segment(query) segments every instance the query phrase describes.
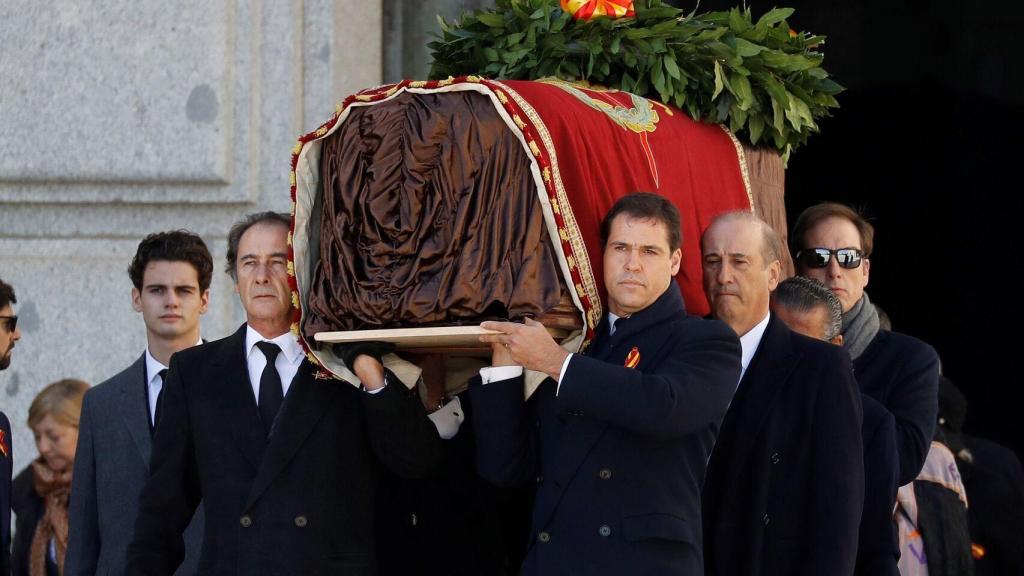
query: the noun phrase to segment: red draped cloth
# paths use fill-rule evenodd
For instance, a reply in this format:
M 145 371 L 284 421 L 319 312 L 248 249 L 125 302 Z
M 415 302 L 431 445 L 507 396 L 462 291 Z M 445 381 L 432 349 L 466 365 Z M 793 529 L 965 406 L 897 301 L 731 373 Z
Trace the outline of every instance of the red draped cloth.
M 504 146 L 520 146 L 525 154 L 496 150 L 500 158 L 520 157 L 526 165 L 517 171 L 530 178 L 541 209 L 561 277 L 584 316 L 589 334 L 603 315 L 604 288 L 599 223 L 616 199 L 635 191 L 656 192 L 673 200 L 682 214 L 683 258 L 677 279 L 689 312 L 703 316 L 709 309 L 701 287 L 700 234 L 714 216 L 728 211 L 753 209 L 743 152 L 737 140 L 722 127 L 694 121 L 678 110 L 625 92 L 583 87 L 559 81 L 494 81 L 470 77 L 428 82 L 405 81 L 365 91 L 349 97 L 330 120 L 315 131 L 301 138 L 293 156 L 293 197 L 297 205 L 308 206 L 322 183 L 304 181 L 320 176 L 319 167 L 305 166 L 350 119 L 368 117 L 353 111 L 387 102 L 407 92 L 453 97 L 464 91 L 488 98 L 511 136 L 492 139 Z M 321 216 L 320 208 L 295 210 L 293 228 L 297 251 L 311 251 L 309 244 L 320 237 Z M 326 293 L 319 284 L 312 286 L 313 278 L 323 279 L 323 268 L 300 272 L 294 280 L 297 331 L 301 313 L 307 312 L 310 293 Z M 332 310 L 318 319 L 318 329 L 330 329 L 330 322 L 321 322 L 325 316 L 346 314 L 345 310 Z M 330 262 L 325 267 L 344 271 L 351 266 Z M 358 255 L 359 248 L 334 252 Z M 318 266 L 301 259 L 308 268 Z

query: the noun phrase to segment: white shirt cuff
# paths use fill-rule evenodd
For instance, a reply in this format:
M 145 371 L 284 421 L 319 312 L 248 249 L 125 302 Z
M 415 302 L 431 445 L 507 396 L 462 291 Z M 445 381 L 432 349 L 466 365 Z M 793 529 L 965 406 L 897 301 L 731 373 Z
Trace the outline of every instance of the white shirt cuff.
M 465 418 L 459 398 L 455 397 L 449 402 L 433 413 L 428 414 L 428 418 L 432 421 L 442 439 L 448 440 L 454 437 L 458 431 Z
M 482 380 L 482 384 L 488 384 L 492 382 L 514 378 L 523 375 L 523 366 L 494 366 L 481 368 L 479 372 Z
M 573 356 L 573 353 L 568 354 L 563 362 L 559 375 L 558 381 L 556 384 L 556 396 L 557 396 L 562 381 L 569 364 L 570 360 Z

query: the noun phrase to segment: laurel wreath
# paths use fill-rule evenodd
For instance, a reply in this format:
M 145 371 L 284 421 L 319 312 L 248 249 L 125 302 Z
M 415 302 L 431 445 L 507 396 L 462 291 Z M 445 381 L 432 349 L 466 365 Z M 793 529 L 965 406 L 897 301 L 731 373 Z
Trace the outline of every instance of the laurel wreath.
M 791 151 L 805 143 L 810 135 L 819 131 L 818 121 L 839 105 L 834 97 L 844 89 L 822 68 L 824 37 L 792 30 L 787 21 L 795 11 L 790 8 L 775 8 L 754 20 L 748 7 L 698 14 L 684 12 L 659 0 L 636 0 L 634 17 L 576 20 L 559 6 L 559 0 L 497 0 L 495 8 L 467 12 L 451 24 L 439 16 L 440 31 L 429 45 L 433 58 L 430 79 L 474 74 L 499 79 L 536 79 L 553 76 L 570 81 L 581 81 L 616 88 L 671 104 L 687 112 L 692 118 L 725 125 L 752 145 L 773 147 L 787 159 Z

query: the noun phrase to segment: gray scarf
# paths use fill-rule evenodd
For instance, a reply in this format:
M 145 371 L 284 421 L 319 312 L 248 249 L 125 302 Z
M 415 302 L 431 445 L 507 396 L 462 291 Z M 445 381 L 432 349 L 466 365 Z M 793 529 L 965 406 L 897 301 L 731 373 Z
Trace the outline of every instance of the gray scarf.
M 880 329 L 879 318 L 876 309 L 869 299 L 868 294 L 864 292 L 861 299 L 846 313 L 842 315 L 843 346 L 848 352 L 852 359 L 856 359 L 865 351 Z

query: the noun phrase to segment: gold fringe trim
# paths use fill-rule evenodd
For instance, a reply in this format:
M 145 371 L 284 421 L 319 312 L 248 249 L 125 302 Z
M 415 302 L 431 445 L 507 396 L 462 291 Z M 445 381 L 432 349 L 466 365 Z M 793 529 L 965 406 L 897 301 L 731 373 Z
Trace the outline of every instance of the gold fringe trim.
M 746 155 L 742 144 L 734 134 L 724 125 L 718 125 L 728 136 L 733 143 L 736 151 L 744 185 L 750 207 L 750 211 L 754 212 L 755 208 L 751 185 L 748 165 L 746 159 Z

